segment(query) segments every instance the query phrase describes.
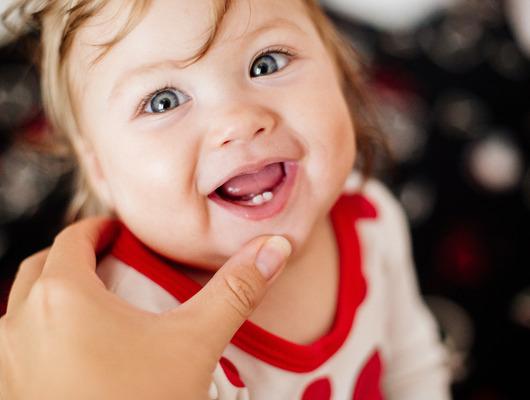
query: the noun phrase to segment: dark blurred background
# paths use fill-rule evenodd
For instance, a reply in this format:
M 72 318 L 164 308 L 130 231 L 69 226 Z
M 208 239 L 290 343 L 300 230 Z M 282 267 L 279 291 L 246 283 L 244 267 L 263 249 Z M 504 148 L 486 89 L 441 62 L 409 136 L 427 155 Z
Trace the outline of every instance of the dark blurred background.
M 380 169 L 379 176 L 389 185 L 406 210 L 412 230 L 415 259 L 422 292 L 441 325 L 442 334 L 450 352 L 454 398 L 475 400 L 530 399 L 530 115 L 530 0 L 327 0 L 322 2 L 329 14 L 363 57 L 369 69 L 383 128 L 396 159 L 394 169 Z M 7 294 L 20 261 L 50 243 L 61 227 L 61 221 L 71 190 L 71 171 L 62 162 L 34 151 L 28 144 L 39 142 L 47 133 L 41 110 L 38 75 L 28 59 L 35 33 L 4 44 L 0 49 L 0 315 L 4 313 Z

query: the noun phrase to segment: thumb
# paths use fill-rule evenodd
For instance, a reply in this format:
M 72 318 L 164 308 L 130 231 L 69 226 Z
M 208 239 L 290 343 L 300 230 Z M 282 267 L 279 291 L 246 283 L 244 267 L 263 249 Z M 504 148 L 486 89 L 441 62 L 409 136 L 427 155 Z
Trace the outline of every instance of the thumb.
M 291 252 L 291 245 L 283 236 L 265 236 L 254 239 L 248 243 L 225 263 L 199 293 L 183 305 L 192 316 L 199 330 L 198 334 L 202 336 L 206 345 L 211 345 L 211 349 L 220 355 L 241 325 L 250 315 L 260 302 L 270 284 L 284 267 Z

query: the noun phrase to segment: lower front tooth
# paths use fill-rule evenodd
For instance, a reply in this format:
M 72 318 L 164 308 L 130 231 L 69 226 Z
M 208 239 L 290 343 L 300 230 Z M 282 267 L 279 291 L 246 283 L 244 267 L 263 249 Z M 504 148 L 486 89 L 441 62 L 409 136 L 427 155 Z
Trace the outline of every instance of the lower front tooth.
M 254 196 L 252 200 L 252 203 L 258 205 L 262 204 L 264 201 L 264 199 L 262 195 L 260 194 L 255 196 Z
M 267 191 L 263 193 L 262 196 L 265 201 L 269 201 L 272 200 L 273 196 L 273 193 L 269 191 Z

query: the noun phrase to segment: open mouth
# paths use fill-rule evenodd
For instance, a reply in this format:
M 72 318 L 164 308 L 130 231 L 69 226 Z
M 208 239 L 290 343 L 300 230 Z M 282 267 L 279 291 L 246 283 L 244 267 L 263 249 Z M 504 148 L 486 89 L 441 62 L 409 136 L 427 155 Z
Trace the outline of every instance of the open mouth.
M 244 206 L 258 206 L 273 199 L 275 190 L 282 184 L 285 177 L 284 163 L 278 162 L 267 165 L 261 170 L 255 173 L 245 174 L 240 175 L 233 178 L 221 186 L 215 191 L 223 200 L 235 203 Z
M 289 195 L 294 184 L 297 167 L 297 162 L 287 161 L 285 162 L 276 162 L 267 165 L 260 170 L 252 173 L 241 174 L 230 179 L 218 188 L 208 196 L 214 202 L 239 216 L 255 220 L 260 219 L 269 218 L 279 213 L 283 208 L 288 199 Z

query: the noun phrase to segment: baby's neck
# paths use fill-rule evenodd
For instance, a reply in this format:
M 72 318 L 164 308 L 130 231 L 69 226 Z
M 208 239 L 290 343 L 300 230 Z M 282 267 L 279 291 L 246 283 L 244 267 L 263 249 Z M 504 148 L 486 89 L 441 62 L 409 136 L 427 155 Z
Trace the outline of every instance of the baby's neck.
M 335 315 L 339 276 L 339 256 L 333 227 L 330 220 L 326 217 L 319 221 L 315 226 L 312 233 L 296 258 L 290 261 L 269 290 L 265 297 L 253 314 L 250 320 L 263 328 L 288 340 L 301 344 L 307 344 L 317 339 L 329 331 Z M 213 274 L 194 271 L 187 271 L 188 276 L 203 285 L 210 279 Z

